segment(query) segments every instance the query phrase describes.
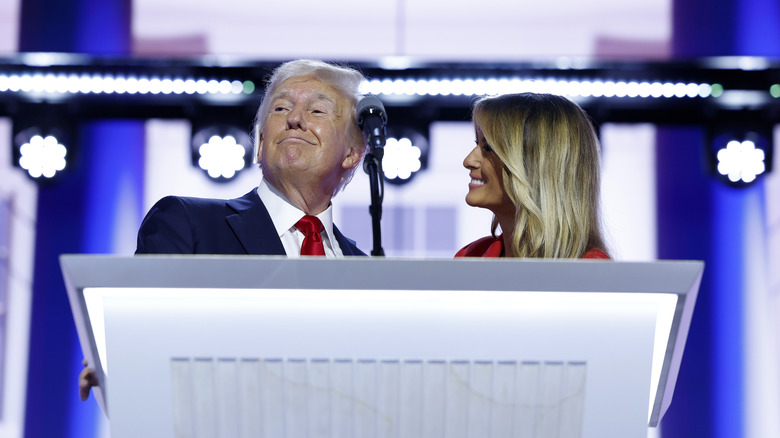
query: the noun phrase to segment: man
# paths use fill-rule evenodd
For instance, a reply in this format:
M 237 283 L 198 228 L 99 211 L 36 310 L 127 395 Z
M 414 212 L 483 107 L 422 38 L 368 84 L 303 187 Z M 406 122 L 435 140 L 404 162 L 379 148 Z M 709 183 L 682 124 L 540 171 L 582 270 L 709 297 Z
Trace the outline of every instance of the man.
M 240 198 L 225 200 L 169 196 L 158 201 L 146 215 L 139 230 L 136 254 L 238 254 L 299 256 L 304 255 L 323 255 L 330 257 L 366 255 L 333 225 L 331 200 L 351 179 L 365 152 L 365 140 L 356 120 L 355 110 L 359 97 L 358 87 L 365 77 L 356 70 L 310 60 L 296 60 L 281 65 L 272 74 L 255 120 L 255 159 L 262 168 L 263 178 L 259 186 Z M 97 385 L 96 377 L 85 361 L 79 382 L 81 400 L 86 400 L 91 387 Z M 305 224 L 314 224 L 315 230 L 306 230 Z
M 139 229 L 137 253 L 224 254 L 271 254 L 298 257 L 304 236 L 294 225 L 304 216 L 315 216 L 323 223 L 322 239 L 326 256 L 365 255 L 332 224 L 331 198 L 349 182 L 365 151 L 365 140 L 356 121 L 355 108 L 359 97 L 358 88 L 363 76 L 355 70 L 336 66 L 318 61 L 298 60 L 283 64 L 274 71 L 257 114 L 255 126 L 255 158 L 263 170 L 263 179 L 259 187 L 240 198 L 230 200 L 166 197 L 153 206 Z

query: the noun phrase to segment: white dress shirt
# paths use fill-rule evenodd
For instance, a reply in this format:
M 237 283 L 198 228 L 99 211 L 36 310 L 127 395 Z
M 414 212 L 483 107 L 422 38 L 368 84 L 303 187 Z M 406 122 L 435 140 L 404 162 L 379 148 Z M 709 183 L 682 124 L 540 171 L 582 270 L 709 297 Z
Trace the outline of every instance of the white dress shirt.
M 268 211 L 288 257 L 300 257 L 301 246 L 305 236 L 294 225 L 306 214 L 288 200 L 285 196 L 263 179 L 257 189 L 259 196 Z M 316 216 L 322 223 L 325 230 L 321 233 L 326 257 L 332 258 L 337 257 L 343 257 L 343 253 L 333 233 L 332 204 L 327 209 Z

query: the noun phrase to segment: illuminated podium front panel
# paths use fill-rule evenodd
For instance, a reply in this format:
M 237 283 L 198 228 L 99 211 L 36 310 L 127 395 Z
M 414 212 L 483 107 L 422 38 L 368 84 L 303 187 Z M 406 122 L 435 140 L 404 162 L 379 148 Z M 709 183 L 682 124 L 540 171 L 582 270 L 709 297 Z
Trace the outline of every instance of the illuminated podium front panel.
M 102 386 L 94 392 L 110 419 L 111 437 L 448 437 L 646 437 L 648 425 L 656 426 L 670 403 L 703 267 L 700 261 L 636 263 L 587 260 L 505 260 L 295 259 L 253 256 L 144 256 L 128 257 L 63 255 L 61 261 L 84 355 L 96 368 Z

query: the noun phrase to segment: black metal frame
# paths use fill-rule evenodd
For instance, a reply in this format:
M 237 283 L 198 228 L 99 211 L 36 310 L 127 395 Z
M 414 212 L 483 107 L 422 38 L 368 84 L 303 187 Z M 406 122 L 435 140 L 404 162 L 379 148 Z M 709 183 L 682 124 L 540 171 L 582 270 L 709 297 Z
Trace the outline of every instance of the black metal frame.
M 719 125 L 726 121 L 776 124 L 780 119 L 780 101 L 769 94 L 770 85 L 780 83 L 780 62 L 759 58 L 751 58 L 762 68 L 743 69 L 744 58 L 710 58 L 692 61 L 652 62 L 581 61 L 568 63 L 563 69 L 554 62 L 480 63 L 418 63 L 402 70 L 384 69 L 377 63 L 349 63 L 370 78 L 402 79 L 515 77 L 533 79 L 639 81 L 718 83 L 729 93 L 736 91 L 752 93 L 753 99 L 743 104 L 728 102 L 723 97 L 663 98 L 591 97 L 578 100 L 598 124 L 608 122 Z M 231 95 L 219 100 L 195 94 L 72 94 L 50 95 L 39 93 L 0 91 L 0 116 L 16 118 L 28 113 L 38 113 L 44 108 L 59 112 L 72 119 L 117 118 L 141 119 L 156 118 L 202 118 L 230 119 L 248 127 L 262 96 L 264 81 L 278 62 L 233 60 L 214 57 L 191 59 L 147 59 L 102 57 L 56 54 L 55 61 L 40 66 L 40 54 L 21 54 L 15 57 L 0 59 L 0 74 L 42 74 L 57 73 L 134 75 L 159 78 L 190 77 L 253 81 L 257 86 L 252 94 Z M 439 120 L 469 120 L 472 96 L 412 96 L 400 98 L 382 96 L 391 124 L 417 124 Z

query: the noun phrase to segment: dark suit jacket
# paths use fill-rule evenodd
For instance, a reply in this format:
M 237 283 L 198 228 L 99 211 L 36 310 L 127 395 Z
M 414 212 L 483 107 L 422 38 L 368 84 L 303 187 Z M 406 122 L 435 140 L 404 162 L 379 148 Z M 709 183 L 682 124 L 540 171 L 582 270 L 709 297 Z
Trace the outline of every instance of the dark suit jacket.
M 139 229 L 136 254 L 240 254 L 263 255 L 286 255 L 285 251 L 268 212 L 258 195 L 255 188 L 242 197 L 229 200 L 169 196 L 161 199 L 148 212 Z M 356 247 L 354 241 L 346 238 L 334 225 L 334 233 L 344 256 L 366 255 Z

